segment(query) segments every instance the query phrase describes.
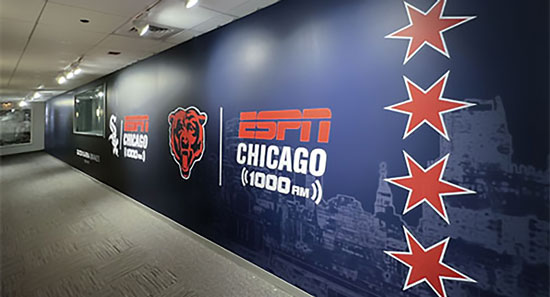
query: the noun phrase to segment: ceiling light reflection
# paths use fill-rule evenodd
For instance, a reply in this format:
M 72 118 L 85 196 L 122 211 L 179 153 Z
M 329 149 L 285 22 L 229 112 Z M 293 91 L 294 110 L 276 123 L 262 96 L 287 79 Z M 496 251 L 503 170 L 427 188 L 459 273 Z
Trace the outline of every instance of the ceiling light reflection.
M 186 8 L 191 8 L 195 6 L 198 2 L 198 0 L 187 0 L 186 3 Z

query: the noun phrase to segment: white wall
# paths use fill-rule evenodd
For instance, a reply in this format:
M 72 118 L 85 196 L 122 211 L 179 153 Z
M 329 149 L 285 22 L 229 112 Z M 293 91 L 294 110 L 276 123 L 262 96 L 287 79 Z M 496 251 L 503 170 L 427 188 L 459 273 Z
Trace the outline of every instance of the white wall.
M 31 140 L 31 144 L 19 145 L 8 146 L 4 147 L 0 147 L 0 156 L 22 153 L 27 152 L 43 150 L 44 148 L 44 138 L 45 116 L 45 106 L 44 102 L 36 102 L 34 103 L 28 103 L 32 110 L 32 123 Z

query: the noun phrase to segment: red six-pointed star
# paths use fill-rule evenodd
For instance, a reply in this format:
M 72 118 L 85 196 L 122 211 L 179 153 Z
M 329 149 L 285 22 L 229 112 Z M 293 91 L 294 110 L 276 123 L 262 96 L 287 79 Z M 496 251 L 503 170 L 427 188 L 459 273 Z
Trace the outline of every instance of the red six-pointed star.
M 424 90 L 411 81 L 406 77 L 404 77 L 409 99 L 405 101 L 386 107 L 386 110 L 407 114 L 409 117 L 403 138 L 404 139 L 412 133 L 423 124 L 426 123 L 446 139 L 450 141 L 443 118 L 443 114 L 475 105 L 476 104 L 447 99 L 442 97 L 449 74 L 449 72 L 447 72 L 427 90 Z
M 385 251 L 385 253 L 408 267 L 409 271 L 405 283 L 403 290 L 406 290 L 425 281 L 439 297 L 445 297 L 447 296 L 443 281 L 443 279 L 471 282 L 476 282 L 476 281 L 445 264 L 443 260 L 450 238 L 448 238 L 426 249 L 419 243 L 405 227 L 403 227 L 405 234 L 409 252 L 391 252 Z
M 476 192 L 457 186 L 442 179 L 449 155 L 445 156 L 427 169 L 422 168 L 416 161 L 405 152 L 403 152 L 406 161 L 409 174 L 408 176 L 391 178 L 386 179 L 386 181 L 403 188 L 407 189 L 409 193 L 403 213 L 405 214 L 423 202 L 425 202 L 430 206 L 449 224 L 449 221 L 443 201 L 443 195 L 473 194 Z
M 476 17 L 444 17 L 443 12 L 446 4 L 446 0 L 439 0 L 425 13 L 404 1 L 409 21 L 409 25 L 406 26 L 386 36 L 386 38 L 409 39 L 409 43 L 406 56 L 403 64 L 407 63 L 423 46 L 427 44 L 448 58 L 450 57 L 447 48 L 443 33 L 444 32 L 475 18 Z

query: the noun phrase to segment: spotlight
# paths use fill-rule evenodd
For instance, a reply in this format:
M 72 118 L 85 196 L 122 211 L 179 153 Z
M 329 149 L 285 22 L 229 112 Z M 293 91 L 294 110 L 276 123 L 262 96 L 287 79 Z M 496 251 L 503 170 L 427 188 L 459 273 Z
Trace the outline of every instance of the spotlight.
M 56 78 L 58 79 L 56 79 L 58 83 L 59 84 L 63 84 L 68 80 L 62 75 L 60 76 Z
M 42 96 L 41 95 L 39 92 L 34 92 L 33 97 L 32 95 L 32 99 L 36 99 Z
M 149 24 L 144 24 L 146 25 L 136 26 L 136 28 L 138 31 L 139 36 L 143 36 L 148 32 L 150 27 Z
M 19 106 L 22 107 L 24 107 L 28 105 L 28 103 L 27 102 L 22 100 L 22 101 L 19 102 Z
M 195 6 L 198 2 L 198 0 L 186 0 L 186 8 L 191 8 Z
M 66 79 L 72 79 L 74 77 L 74 73 L 72 70 L 70 71 L 65 75 Z
M 76 67 L 73 71 L 74 75 L 77 75 L 81 73 L 82 71 L 80 67 Z
M 100 91 L 100 92 L 97 93 L 98 97 L 103 97 L 104 95 L 104 93 Z

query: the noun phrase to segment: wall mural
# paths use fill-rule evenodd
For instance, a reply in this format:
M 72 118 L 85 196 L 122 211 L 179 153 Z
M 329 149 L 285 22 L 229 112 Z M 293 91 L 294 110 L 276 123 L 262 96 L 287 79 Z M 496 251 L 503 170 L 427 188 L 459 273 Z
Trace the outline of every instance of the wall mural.
M 31 144 L 32 117 L 32 113 L 31 109 L 15 107 L 15 104 L 11 102 L 6 102 L 1 104 L 0 115 L 0 146 L 7 146 L 25 144 Z
M 336 2 L 325 0 L 284 1 L 232 24 L 140 62 L 90 84 L 106 83 L 106 134 L 104 138 L 72 134 L 73 94 L 66 93 L 47 103 L 46 151 L 315 296 L 407 296 L 492 296 L 496 297 L 549 296 L 549 101 L 547 61 L 548 51 L 547 1 L 525 5 L 496 1 L 452 0 L 378 1 L 352 0 Z M 522 41 L 511 43 L 510 35 Z M 506 16 L 517 18 L 511 23 Z

